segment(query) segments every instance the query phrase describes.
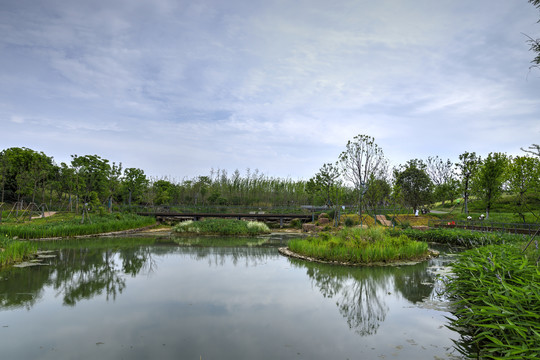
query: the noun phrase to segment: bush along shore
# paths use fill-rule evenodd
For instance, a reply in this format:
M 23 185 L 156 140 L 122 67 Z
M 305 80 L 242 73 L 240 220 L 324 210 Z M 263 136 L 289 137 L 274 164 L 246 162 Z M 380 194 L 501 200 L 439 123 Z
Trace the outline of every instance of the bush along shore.
M 64 237 L 71 237 L 85 235 L 105 233 L 139 228 L 149 226 L 155 224 L 155 218 L 140 216 L 133 214 L 116 213 L 116 214 L 93 215 L 89 218 L 87 217 L 83 224 L 81 216 L 74 216 L 63 218 L 54 216 L 42 221 L 34 221 L 27 223 L 20 223 L 4 224 L 0 225 L 0 234 L 5 235 L 9 237 L 23 239 L 34 239 Z
M 230 219 L 215 219 L 210 218 L 199 221 L 188 221 L 182 222 L 175 226 L 172 230 L 178 234 L 191 235 L 224 235 L 228 236 L 232 235 L 237 236 L 250 236 L 270 233 L 269 227 L 265 224 L 261 222 Z
M 451 328 L 463 334 L 461 341 L 457 342 L 457 347 L 465 356 L 485 359 L 540 359 L 540 277 L 538 241 L 532 242 L 525 252 L 524 245 L 506 244 L 485 246 L 469 250 L 461 254 L 453 266 L 453 276 L 447 280 L 447 291 L 453 301 L 455 319 L 451 320 Z
M 375 263 L 389 263 L 403 261 L 423 260 L 430 255 L 427 243 L 415 241 L 403 234 L 397 233 L 393 234 L 381 227 L 366 228 L 345 228 L 335 233 L 328 233 L 324 232 L 312 237 L 291 240 L 287 248 L 294 253 L 320 261 L 348 264 L 369 265 Z

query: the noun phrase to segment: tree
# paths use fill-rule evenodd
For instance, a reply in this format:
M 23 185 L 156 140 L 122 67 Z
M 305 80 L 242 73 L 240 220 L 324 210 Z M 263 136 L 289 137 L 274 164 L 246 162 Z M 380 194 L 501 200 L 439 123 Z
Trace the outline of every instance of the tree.
M 76 181 L 76 189 L 80 197 L 86 202 L 92 201 L 97 204 L 108 196 L 108 185 L 111 168 L 108 160 L 104 159 L 97 155 L 88 155 L 82 156 L 72 155 L 71 165 L 75 169 Z
M 490 153 L 480 164 L 474 183 L 474 188 L 475 192 L 483 202 L 486 208 L 486 220 L 489 216 L 490 210 L 493 204 L 502 194 L 502 186 L 505 180 L 504 176 L 507 168 L 508 159 L 506 155 L 502 153 Z
M 456 187 L 457 181 L 456 181 L 452 162 L 448 158 L 445 162 L 437 156 L 433 157 L 428 157 L 426 164 L 426 170 L 434 185 L 434 201 L 442 201 L 442 206 L 448 200 L 453 201 L 457 194 Z
M 426 165 L 420 160 L 414 159 L 408 161 L 406 165 L 401 167 L 401 169 L 394 169 L 395 183 L 395 191 L 402 199 L 406 206 L 410 206 L 415 211 L 421 206 L 431 201 L 432 192 L 433 188 L 433 184 L 429 176 L 426 171 Z
M 515 212 L 525 223 L 525 212 L 532 212 L 532 210 L 528 205 L 528 198 L 531 196 L 540 194 L 540 158 L 525 156 L 519 156 L 512 159 L 509 163 L 508 176 L 509 186 L 509 190 L 516 195 L 515 200 Z
M 529 153 L 540 158 L 540 145 L 536 144 L 533 144 L 527 148 L 531 150 L 527 150 L 523 148 L 521 148 L 521 150 L 527 153 Z
M 526 42 L 528 42 L 530 46 L 530 50 L 536 53 L 536 57 L 531 61 L 534 64 L 530 67 L 540 67 L 540 38 L 535 39 L 529 36 L 528 35 L 529 40 Z M 530 0 L 528 1 L 540 10 L 540 0 Z
M 307 192 L 313 196 L 323 198 L 324 204 L 330 207 L 337 203 L 336 192 L 339 184 L 338 179 L 340 175 L 338 167 L 330 163 L 325 163 L 320 169 L 318 173 L 316 173 L 314 177 L 310 178 L 307 184 Z
M 391 187 L 387 180 L 382 178 L 376 179 L 373 175 L 368 182 L 367 190 L 364 196 L 367 205 L 374 209 L 379 206 L 384 206 L 389 200 L 391 193 Z
M 470 195 L 472 184 L 472 180 L 477 170 L 480 159 L 481 158 L 477 157 L 475 152 L 469 153 L 470 152 L 465 152 L 459 156 L 460 162 L 455 164 L 459 171 L 460 185 L 461 189 L 464 199 L 464 212 L 468 215 L 468 203 Z
M 143 170 L 136 168 L 126 168 L 124 171 L 124 176 L 122 180 L 123 186 L 127 190 L 128 194 L 128 203 L 131 208 L 132 200 L 133 199 L 138 202 L 143 193 L 144 189 L 147 187 L 149 182 L 145 175 Z
M 358 199 L 359 213 L 362 209 L 363 197 L 367 190 L 368 183 L 372 176 L 376 179 L 380 179 L 385 178 L 387 169 L 387 161 L 381 148 L 375 142 L 374 138 L 364 135 L 358 135 L 353 138 L 353 142 L 349 140 L 346 146 L 346 150 L 341 153 L 339 157 L 339 162 L 345 180 L 351 183 L 357 191 L 359 196 Z

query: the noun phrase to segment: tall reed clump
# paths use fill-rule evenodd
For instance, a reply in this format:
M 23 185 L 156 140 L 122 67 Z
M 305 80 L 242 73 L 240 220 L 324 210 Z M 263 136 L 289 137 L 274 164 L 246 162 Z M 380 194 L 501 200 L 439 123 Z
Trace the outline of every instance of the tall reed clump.
M 56 221 L 52 219 L 46 222 L 42 222 L 17 224 L 4 224 L 0 225 L 0 234 L 6 235 L 10 237 L 17 237 L 23 239 L 30 239 L 56 237 L 68 237 L 82 235 L 96 234 L 130 229 L 142 227 L 154 224 L 156 219 L 149 217 L 139 216 L 134 214 L 109 214 L 105 215 L 91 215 L 90 220 L 86 219 L 82 225 L 80 216 L 69 220 L 61 221 Z
M 267 225 L 261 222 L 256 222 L 231 219 L 206 219 L 201 221 L 189 221 L 183 222 L 174 227 L 173 230 L 178 233 L 186 234 L 205 235 L 233 235 L 238 236 L 257 235 L 271 232 Z
M 317 236 L 301 239 L 295 239 L 289 242 L 289 249 L 294 252 L 303 255 L 326 261 L 333 261 L 362 264 L 367 264 L 379 262 L 391 262 L 395 261 L 419 259 L 428 255 L 428 247 L 426 243 L 414 241 L 402 234 L 396 236 L 392 236 L 383 228 L 376 227 L 367 229 L 353 228 L 344 228 L 335 234 L 321 233 Z
M 20 262 L 24 260 L 33 254 L 37 252 L 37 245 L 33 243 L 22 241 L 14 240 L 5 236 L 0 236 L 0 267 L 8 266 L 15 263 Z
M 453 265 L 453 277 L 448 279 L 447 290 L 454 301 L 454 313 L 456 317 L 451 323 L 450 328 L 462 333 L 462 340 L 457 343 L 458 350 L 467 355 L 485 359 L 540 359 L 540 269 L 537 263 L 540 253 L 537 247 L 526 254 L 521 254 L 521 249 L 514 245 L 506 245 L 493 245 L 470 250 L 462 254 Z

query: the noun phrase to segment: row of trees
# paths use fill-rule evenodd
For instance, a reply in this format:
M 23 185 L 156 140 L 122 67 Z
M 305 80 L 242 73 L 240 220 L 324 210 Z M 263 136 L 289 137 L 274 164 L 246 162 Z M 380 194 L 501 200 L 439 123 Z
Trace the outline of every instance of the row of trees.
M 382 150 L 375 142 L 374 138 L 364 135 L 359 135 L 350 141 L 335 163 L 324 164 L 316 174 L 308 182 L 308 188 L 328 205 L 332 206 L 343 201 L 340 197 L 340 188 L 348 188 L 353 195 L 358 208 L 386 206 L 399 204 L 417 210 L 424 205 L 436 202 L 453 202 L 458 198 L 464 198 L 464 212 L 468 214 L 468 204 L 472 195 L 485 206 L 487 216 L 495 203 L 505 191 L 514 195 L 515 211 L 524 221 L 526 213 L 533 210 L 529 205 L 529 200 L 540 194 L 540 147 L 534 143 L 528 150 L 522 149 L 526 154 L 522 156 L 510 157 L 505 154 L 494 152 L 483 158 L 473 153 L 465 152 L 460 155 L 457 163 L 437 157 L 430 157 L 426 160 L 414 159 L 389 171 L 388 162 Z
M 501 153 L 490 153 L 484 159 L 474 153 L 464 152 L 456 163 L 434 156 L 425 160 L 413 159 L 402 165 L 390 169 L 388 160 L 373 138 L 365 135 L 358 135 L 348 142 L 336 162 L 324 164 L 309 181 L 274 178 L 248 169 L 243 176 L 237 169 L 230 175 L 224 170 L 211 170 L 209 176 L 201 176 L 176 182 L 165 179 L 149 179 L 141 168 L 127 168 L 96 155 L 73 156 L 70 163 L 57 165 L 52 158 L 43 153 L 26 148 L 9 148 L 0 152 L 0 177 L 1 203 L 13 203 L 21 201 L 47 203 L 52 206 L 62 204 L 72 209 L 83 203 L 112 208 L 113 204 L 138 205 L 232 205 L 265 207 L 272 206 L 297 206 L 307 204 L 334 206 L 339 204 L 356 205 L 360 211 L 370 208 L 394 206 L 405 206 L 416 210 L 423 206 L 434 202 L 451 203 L 462 196 L 466 214 L 471 197 L 482 201 L 488 215 L 494 203 L 505 191 L 514 194 L 516 212 L 524 219 L 524 213 L 530 212 L 529 199 L 540 193 L 540 147 L 533 145 L 524 151 L 524 156 L 509 157 Z
M 244 176 L 237 170 L 229 176 L 225 170 L 211 171 L 209 176 L 201 176 L 176 182 L 165 179 L 152 179 L 147 177 L 142 169 L 134 168 L 122 168 L 122 164 L 113 163 L 97 155 L 73 156 L 70 163 L 56 164 L 52 158 L 43 153 L 26 148 L 9 148 L 0 152 L 0 203 L 15 203 L 21 201 L 68 205 L 70 209 L 84 203 L 111 208 L 113 204 L 172 205 L 238 205 L 253 206 L 294 205 L 311 203 L 312 199 L 306 189 L 306 182 L 268 177 L 257 170 L 252 172 L 248 168 Z

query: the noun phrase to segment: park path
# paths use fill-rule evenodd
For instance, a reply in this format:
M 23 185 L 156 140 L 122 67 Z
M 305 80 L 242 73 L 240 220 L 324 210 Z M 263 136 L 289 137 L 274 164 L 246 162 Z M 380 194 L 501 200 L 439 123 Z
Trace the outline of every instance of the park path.
M 384 215 L 376 215 L 376 218 L 382 225 L 387 226 L 392 226 L 392 223 L 389 219 L 388 221 Z
M 55 211 L 46 211 L 48 212 L 44 212 L 43 215 L 35 216 L 30 219 L 36 219 L 44 217 L 48 217 L 53 215 L 57 212 Z

